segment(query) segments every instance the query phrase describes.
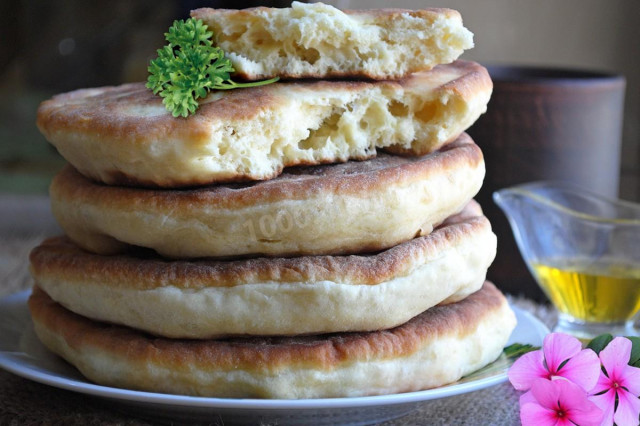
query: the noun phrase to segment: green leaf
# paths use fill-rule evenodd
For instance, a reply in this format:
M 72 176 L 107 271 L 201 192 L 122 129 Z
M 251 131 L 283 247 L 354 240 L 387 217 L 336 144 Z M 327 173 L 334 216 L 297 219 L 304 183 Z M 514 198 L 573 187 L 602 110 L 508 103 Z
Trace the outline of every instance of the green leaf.
M 236 83 L 231 80 L 230 76 L 235 70 L 222 49 L 213 46 L 213 33 L 207 30 L 207 26 L 200 20 L 190 18 L 185 21 L 181 20 L 176 20 L 165 35 L 168 44 L 157 51 L 157 58 L 151 61 L 148 68 L 149 76 L 145 86 L 163 98 L 163 103 L 174 117 L 185 117 L 196 112 L 198 106 L 197 99 L 203 98 L 212 90 L 225 90 L 239 88 L 259 86 L 276 82 L 278 78 L 263 81 L 244 83 Z
M 632 337 L 625 337 L 628 338 L 632 343 L 632 347 L 629 365 L 640 367 L 640 337 L 630 336 Z
M 503 349 L 503 353 L 509 358 L 515 358 L 532 351 L 540 349 L 540 347 L 536 347 L 530 344 L 523 344 L 515 343 L 508 346 Z
M 587 348 L 592 349 L 597 355 L 613 340 L 613 336 L 610 334 L 603 334 L 598 336 L 593 339 L 587 344 Z
M 463 383 L 487 377 L 489 377 L 507 370 L 515 361 L 519 357 L 524 354 L 532 351 L 540 349 L 540 347 L 536 347 L 529 344 L 523 344 L 515 343 L 504 348 L 502 354 L 492 363 L 480 369 L 473 372 L 459 380 L 458 383 Z

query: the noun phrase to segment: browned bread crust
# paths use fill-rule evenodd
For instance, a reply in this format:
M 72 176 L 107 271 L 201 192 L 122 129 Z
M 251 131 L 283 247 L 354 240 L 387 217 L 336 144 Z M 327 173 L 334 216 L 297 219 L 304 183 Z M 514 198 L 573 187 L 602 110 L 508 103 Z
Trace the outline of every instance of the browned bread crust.
M 374 285 L 408 274 L 428 256 L 434 256 L 448 246 L 457 244 L 477 233 L 490 231 L 491 225 L 475 201 L 471 201 L 460 214 L 453 216 L 427 236 L 418 237 L 378 253 L 344 256 L 310 256 L 267 258 L 263 257 L 232 260 L 168 260 L 141 249 L 131 248 L 128 253 L 111 256 L 93 254 L 80 248 L 65 236 L 49 238 L 33 249 L 30 255 L 31 270 L 37 282 L 41 277 L 58 281 L 76 282 L 82 280 L 100 282 L 106 285 L 142 290 L 148 290 L 169 285 L 181 289 L 199 290 L 212 287 L 229 287 L 267 282 L 296 283 L 329 281 L 350 285 Z
M 473 201 L 459 214 L 450 218 L 431 234 L 414 239 L 378 253 L 346 256 L 307 256 L 287 258 L 258 258 L 235 260 L 193 260 L 171 261 L 139 249 L 123 255 L 105 256 L 87 253 L 64 237 L 48 239 L 31 252 L 31 272 L 36 283 L 55 300 L 76 313 L 95 319 L 125 325 L 167 337 L 209 338 L 230 335 L 290 335 L 350 331 L 369 331 L 397 326 L 436 304 L 455 302 L 478 290 L 484 281 L 487 269 L 495 256 L 496 238 L 477 204 Z
M 249 184 L 228 184 L 181 190 L 147 190 L 98 184 L 86 178 L 69 166 L 55 178 L 50 189 L 53 213 L 68 236 L 85 249 L 104 254 L 121 253 L 129 244 L 150 248 L 170 258 L 217 257 L 258 254 L 272 256 L 359 253 L 384 249 L 430 231 L 433 227 L 461 209 L 480 189 L 484 175 L 484 163 L 481 151 L 464 133 L 458 140 L 429 155 L 417 157 L 400 157 L 383 154 L 369 161 L 310 167 L 291 168 L 275 179 Z
M 156 338 L 127 328 L 91 321 L 64 309 L 36 287 L 29 303 L 37 334 L 46 346 L 78 367 L 84 375 L 100 384 L 141 390 L 209 396 L 287 398 L 348 396 L 409 391 L 445 384 L 490 362 L 498 356 L 516 322 L 504 297 L 491 283 L 485 283 L 483 289 L 456 304 L 435 307 L 394 329 L 376 332 L 336 334 L 321 336 L 229 339 L 200 341 Z M 393 375 L 395 368 L 403 362 L 411 370 L 400 375 Z M 474 347 L 475 353 L 459 352 Z M 302 382 L 307 376 L 315 379 Z

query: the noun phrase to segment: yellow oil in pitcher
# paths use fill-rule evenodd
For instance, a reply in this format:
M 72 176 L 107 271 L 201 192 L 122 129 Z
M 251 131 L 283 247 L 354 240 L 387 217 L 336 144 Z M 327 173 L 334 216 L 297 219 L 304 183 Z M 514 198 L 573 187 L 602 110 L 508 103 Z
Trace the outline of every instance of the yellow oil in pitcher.
M 633 317 L 640 309 L 640 265 L 626 265 L 609 261 L 601 261 L 595 262 L 576 259 L 572 260 L 567 259 L 559 260 L 546 260 L 531 264 L 541 286 L 558 310 L 580 320 L 587 322 L 624 322 Z

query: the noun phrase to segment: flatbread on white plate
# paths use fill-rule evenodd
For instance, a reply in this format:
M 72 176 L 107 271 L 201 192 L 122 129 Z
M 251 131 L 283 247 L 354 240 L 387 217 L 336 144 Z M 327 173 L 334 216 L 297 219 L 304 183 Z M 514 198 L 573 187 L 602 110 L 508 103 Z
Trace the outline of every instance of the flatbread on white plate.
M 93 321 L 64 309 L 36 286 L 29 302 L 36 333 L 45 346 L 74 365 L 89 379 L 101 385 L 154 392 L 214 397 L 245 398 L 280 398 L 285 399 L 351 397 L 413 391 L 431 388 L 453 382 L 495 360 L 500 354 L 516 324 L 516 319 L 505 298 L 492 284 L 487 282 L 481 290 L 457 303 L 434 307 L 398 327 L 388 330 L 363 333 L 340 333 L 316 336 L 238 338 L 217 340 L 188 340 L 159 338 L 124 327 Z

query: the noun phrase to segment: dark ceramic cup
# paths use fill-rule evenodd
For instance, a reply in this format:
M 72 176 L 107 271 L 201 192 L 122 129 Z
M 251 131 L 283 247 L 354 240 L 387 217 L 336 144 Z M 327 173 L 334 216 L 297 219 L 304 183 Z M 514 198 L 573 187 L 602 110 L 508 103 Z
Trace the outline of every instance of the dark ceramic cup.
M 467 131 L 484 152 L 487 173 L 482 190 L 477 197 L 498 236 L 498 254 L 487 276 L 505 291 L 544 301 L 544 296 L 535 283 L 519 253 L 510 228 L 504 215 L 493 202 L 491 196 L 494 191 L 522 183 L 540 180 L 568 181 L 610 198 L 618 198 L 620 155 L 625 79 L 618 75 L 584 71 L 526 67 L 498 66 L 488 68 L 494 84 L 494 91 L 487 112 Z

